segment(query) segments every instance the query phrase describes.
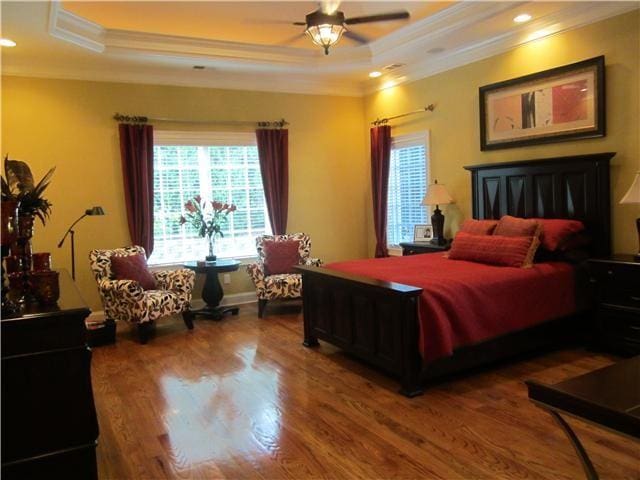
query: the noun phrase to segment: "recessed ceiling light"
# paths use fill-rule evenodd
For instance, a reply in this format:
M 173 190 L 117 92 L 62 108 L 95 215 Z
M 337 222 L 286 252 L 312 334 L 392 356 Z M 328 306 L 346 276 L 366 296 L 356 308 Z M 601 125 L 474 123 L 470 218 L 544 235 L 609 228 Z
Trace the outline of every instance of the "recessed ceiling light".
M 377 78 L 381 76 L 383 74 L 379 71 L 373 71 L 369 73 L 369 77 L 372 78 Z
M 7 47 L 15 47 L 17 43 L 7 38 L 0 38 L 0 46 Z
M 532 16 L 528 14 L 524 13 L 522 14 L 520 14 L 515 17 L 514 17 L 513 21 L 517 23 L 523 23 L 528 21 L 532 19 Z
M 200 70 L 204 70 L 205 68 L 205 66 L 201 65 L 195 65 L 194 64 L 193 69 Z

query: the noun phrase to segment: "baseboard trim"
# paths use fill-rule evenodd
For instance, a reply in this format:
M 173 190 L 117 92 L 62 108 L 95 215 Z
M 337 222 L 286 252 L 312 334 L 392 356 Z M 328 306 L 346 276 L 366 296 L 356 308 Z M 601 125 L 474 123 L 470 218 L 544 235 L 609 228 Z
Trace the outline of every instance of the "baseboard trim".
M 225 295 L 220 304 L 226 306 L 233 305 L 239 305 L 257 302 L 257 296 L 255 291 L 251 291 L 249 292 L 243 292 Z M 98 311 L 92 311 L 88 319 L 89 321 L 94 322 L 104 320 L 105 316 L 103 309 Z M 199 298 L 194 298 L 192 303 L 195 308 L 200 308 L 204 305 L 204 301 Z

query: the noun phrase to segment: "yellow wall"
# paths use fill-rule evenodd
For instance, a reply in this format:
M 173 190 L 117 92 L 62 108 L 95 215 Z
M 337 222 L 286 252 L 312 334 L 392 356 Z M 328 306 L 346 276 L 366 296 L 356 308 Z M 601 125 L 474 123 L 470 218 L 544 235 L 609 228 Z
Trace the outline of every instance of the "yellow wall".
M 290 186 L 289 231 L 307 231 L 313 239 L 313 254 L 329 261 L 366 256 L 373 253 L 373 243 L 367 121 L 412 110 L 430 103 L 438 105 L 434 112 L 416 116 L 393 129 L 398 134 L 430 129 L 432 153 L 432 176 L 447 184 L 457 203 L 444 208 L 449 236 L 464 218 L 470 217 L 470 179 L 463 165 L 616 150 L 611 169 L 614 250 L 627 253 L 637 249 L 633 220 L 640 212 L 638 207 L 617 205 L 640 166 L 639 75 L 640 42 L 639 31 L 640 15 L 637 11 L 526 45 L 509 52 L 406 85 L 372 94 L 364 99 L 162 86 L 6 77 L 2 80 L 2 141 L 0 151 L 30 163 L 38 179 L 53 165 L 58 167 L 47 196 L 54 204 L 52 217 L 45 227 L 38 225 L 33 244 L 37 251 L 53 251 L 56 266 L 69 268 L 69 247 L 58 250 L 55 246 L 69 224 L 91 205 L 103 205 L 107 217 L 86 218 L 76 229 L 79 288 L 93 309 L 102 309 L 86 259 L 89 249 L 124 245 L 130 242 L 127 231 L 116 124 L 111 118 L 115 111 L 153 116 L 195 119 L 245 120 L 286 118 L 290 123 Z M 606 55 L 607 136 L 603 138 L 487 152 L 479 150 L 478 87 L 484 85 L 600 55 Z M 234 273 L 228 293 L 252 290 L 244 272 Z
M 362 177 L 366 167 L 364 123 L 362 98 L 351 98 L 128 84 L 8 77 L 4 77 L 2 85 L 2 153 L 29 163 L 37 180 L 52 166 L 58 167 L 46 195 L 53 203 L 52 217 L 45 227 L 37 224 L 33 243 L 35 251 L 52 251 L 55 266 L 70 269 L 69 245 L 57 250 L 56 245 L 68 226 L 91 205 L 102 205 L 108 216 L 85 218 L 76 228 L 77 279 L 82 294 L 94 311 L 102 309 L 87 259 L 88 253 L 92 248 L 110 248 L 130 243 L 126 219 L 116 122 L 111 117 L 117 112 L 176 118 L 236 120 L 267 120 L 285 118 L 291 123 L 289 136 L 290 190 L 288 231 L 306 231 L 312 237 L 312 254 L 327 260 L 366 257 L 366 219 L 363 213 L 368 203 L 366 184 Z M 232 284 L 224 289 L 228 293 L 253 290 L 247 274 L 242 270 L 232 275 Z
M 365 98 L 365 117 L 366 121 L 407 112 L 434 102 L 437 107 L 434 112 L 417 115 L 402 123 L 394 122 L 393 135 L 426 130 L 430 130 L 432 153 L 431 173 L 440 183 L 444 183 L 457 202 L 442 209 L 447 219 L 445 229 L 450 237 L 462 220 L 471 217 L 470 173 L 461 168 L 465 165 L 611 151 L 617 152 L 611 168 L 613 245 L 616 252 L 635 252 L 638 248 L 634 219 L 640 215 L 640 207 L 633 205 L 618 205 L 619 201 L 631 184 L 635 172 L 640 170 L 639 117 L 640 91 L 639 63 L 640 59 L 639 38 L 640 13 L 636 11 L 579 29 L 533 42 L 503 54 L 408 84 L 378 92 Z M 606 73 L 607 135 L 603 138 L 507 149 L 481 153 L 479 145 L 479 110 L 478 87 L 590 58 L 605 54 Z M 374 252 L 374 238 L 369 236 L 369 253 Z M 372 214 L 369 206 L 369 232 L 373 227 Z

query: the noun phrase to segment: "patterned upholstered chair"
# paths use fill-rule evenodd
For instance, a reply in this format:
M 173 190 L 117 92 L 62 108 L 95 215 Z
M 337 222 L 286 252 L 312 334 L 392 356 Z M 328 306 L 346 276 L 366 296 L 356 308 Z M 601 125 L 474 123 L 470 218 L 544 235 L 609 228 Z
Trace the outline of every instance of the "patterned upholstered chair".
M 106 318 L 112 320 L 123 320 L 137 325 L 140 343 L 146 343 L 153 330 L 154 320 L 169 315 L 181 313 L 187 328 L 193 329 L 193 317 L 190 311 L 191 297 L 195 279 L 195 272 L 185 269 L 181 269 L 170 271 L 156 271 L 152 272 L 157 284 L 158 290 L 144 290 L 138 282 L 131 280 L 114 280 L 111 268 L 111 257 L 116 256 L 125 256 L 141 254 L 145 255 L 145 250 L 140 245 L 109 250 L 92 250 L 89 255 L 91 267 L 97 282 L 105 313 Z
M 300 241 L 299 251 L 301 265 L 318 266 L 322 264 L 321 260 L 314 258 L 310 258 L 310 252 L 311 244 L 309 236 L 303 233 L 294 233 L 296 234 L 274 235 L 265 235 L 256 238 L 256 244 L 258 255 L 258 262 L 247 265 L 247 271 L 254 283 L 257 291 L 258 303 L 258 316 L 262 319 L 268 300 L 299 298 L 302 296 L 302 276 L 299 274 L 287 274 L 265 275 L 264 264 L 265 257 L 264 252 L 263 245 L 265 241 L 277 241 L 296 240 Z

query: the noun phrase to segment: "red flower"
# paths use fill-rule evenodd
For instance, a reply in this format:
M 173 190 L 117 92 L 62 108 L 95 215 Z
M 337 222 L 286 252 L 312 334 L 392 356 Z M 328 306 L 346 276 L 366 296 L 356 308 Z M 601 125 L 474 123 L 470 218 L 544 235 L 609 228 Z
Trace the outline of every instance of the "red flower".
M 201 201 L 202 200 L 200 195 L 196 195 L 194 198 L 195 201 L 199 204 Z
M 218 211 L 222 209 L 223 206 L 221 202 L 217 201 L 212 201 L 211 204 L 214 209 L 214 210 Z
M 183 216 L 181 216 L 180 219 L 180 225 L 184 225 L 187 221 L 185 217 Z
M 233 212 L 237 210 L 237 207 L 233 204 L 231 205 L 230 206 L 228 210 L 229 212 Z
M 188 212 L 193 213 L 197 210 L 196 209 L 192 201 L 193 200 L 190 200 L 186 202 L 184 206 L 185 208 Z

